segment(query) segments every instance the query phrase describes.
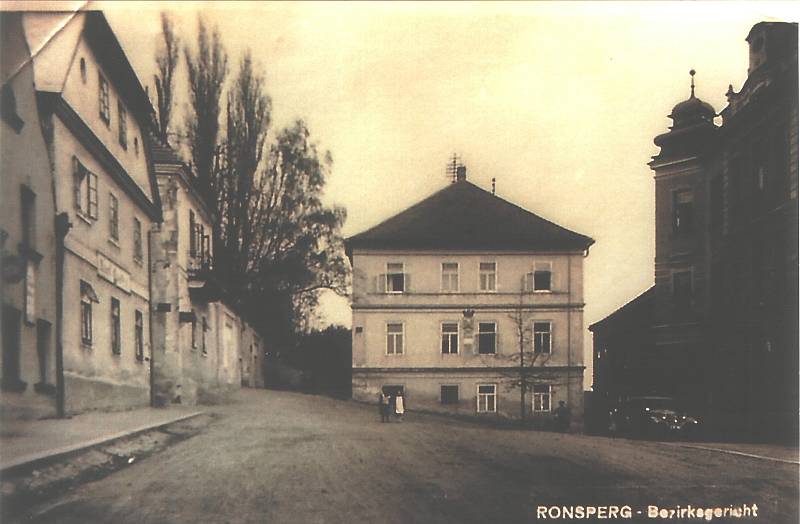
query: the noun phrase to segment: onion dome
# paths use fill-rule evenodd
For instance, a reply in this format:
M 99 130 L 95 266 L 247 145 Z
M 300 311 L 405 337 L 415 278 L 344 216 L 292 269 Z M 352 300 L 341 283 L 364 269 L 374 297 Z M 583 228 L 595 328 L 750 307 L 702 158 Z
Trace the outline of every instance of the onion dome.
M 686 100 L 681 102 L 674 106 L 669 116 L 673 121 L 673 128 L 682 127 L 703 122 L 713 122 L 716 112 L 713 107 L 695 96 L 694 76 L 696 72 L 693 68 L 690 72 L 692 78 L 691 85 L 691 96 Z

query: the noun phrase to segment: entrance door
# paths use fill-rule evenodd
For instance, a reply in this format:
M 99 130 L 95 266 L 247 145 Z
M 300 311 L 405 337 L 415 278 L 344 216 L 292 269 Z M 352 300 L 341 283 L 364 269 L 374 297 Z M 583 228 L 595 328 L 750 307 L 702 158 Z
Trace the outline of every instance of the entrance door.
M 22 391 L 25 387 L 25 383 L 21 381 L 20 374 L 21 312 L 18 310 L 9 306 L 4 306 L 2 310 L 2 386 L 5 391 Z
M 384 394 L 391 397 L 395 396 L 400 392 L 405 398 L 404 386 L 400 385 L 385 385 L 381 387 Z

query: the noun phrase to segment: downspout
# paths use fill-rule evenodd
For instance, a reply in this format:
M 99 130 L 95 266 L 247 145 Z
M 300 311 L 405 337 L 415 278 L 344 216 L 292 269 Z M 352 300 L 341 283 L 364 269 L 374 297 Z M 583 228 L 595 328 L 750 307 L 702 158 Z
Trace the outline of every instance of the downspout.
M 152 239 L 153 233 L 151 224 L 147 234 L 148 240 L 147 262 L 148 288 L 148 336 L 150 351 L 149 364 L 150 407 L 156 407 L 155 400 L 155 390 L 154 357 L 155 353 L 154 348 L 153 323 L 154 322 L 153 299 L 153 280 L 152 276 L 154 268 L 152 264 L 152 249 L 153 243 Z
M 568 254 L 567 259 L 568 294 L 567 317 L 567 345 L 568 349 L 567 354 L 567 406 L 571 408 L 570 393 L 571 365 L 571 354 L 572 350 L 571 341 L 571 326 L 572 306 L 571 283 L 571 259 L 572 255 Z
M 62 418 L 66 416 L 65 403 L 65 386 L 63 356 L 63 302 L 65 238 L 71 226 L 67 212 L 56 214 L 54 222 L 56 245 L 56 272 L 55 276 L 56 296 L 56 377 L 56 408 L 58 417 Z

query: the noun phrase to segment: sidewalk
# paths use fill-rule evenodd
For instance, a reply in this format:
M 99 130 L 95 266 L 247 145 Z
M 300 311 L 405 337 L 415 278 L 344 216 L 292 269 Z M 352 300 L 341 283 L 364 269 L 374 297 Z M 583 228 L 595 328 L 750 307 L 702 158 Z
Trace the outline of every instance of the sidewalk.
M 0 429 L 0 472 L 22 465 L 63 455 L 184 419 L 198 415 L 203 412 L 195 407 L 185 406 L 174 406 L 162 409 L 146 408 L 120 412 L 92 412 L 78 415 L 68 419 L 51 419 L 28 421 L 6 421 Z

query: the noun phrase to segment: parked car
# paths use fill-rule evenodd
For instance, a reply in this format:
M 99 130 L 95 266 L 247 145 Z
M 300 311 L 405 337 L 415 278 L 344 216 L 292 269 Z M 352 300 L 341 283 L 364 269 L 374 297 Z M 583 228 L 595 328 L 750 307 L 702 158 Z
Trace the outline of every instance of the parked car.
M 689 414 L 680 408 L 675 400 L 669 397 L 643 396 L 641 397 L 632 397 L 620 403 L 616 408 L 612 409 L 609 415 L 609 429 L 610 433 L 616 433 L 639 437 L 654 438 L 698 438 L 701 427 L 701 421 L 695 416 Z

